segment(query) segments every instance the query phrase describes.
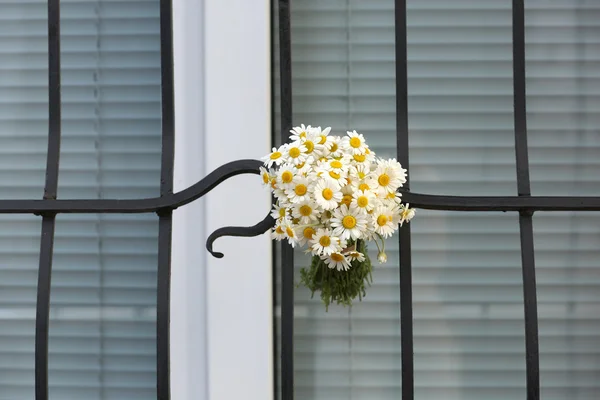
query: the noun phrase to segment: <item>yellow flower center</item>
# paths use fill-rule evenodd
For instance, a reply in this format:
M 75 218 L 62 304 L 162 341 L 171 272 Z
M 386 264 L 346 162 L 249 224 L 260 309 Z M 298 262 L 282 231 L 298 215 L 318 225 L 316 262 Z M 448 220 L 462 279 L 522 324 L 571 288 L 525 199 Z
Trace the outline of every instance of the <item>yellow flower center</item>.
M 271 182 L 271 186 L 274 190 L 277 186 L 276 185 L 276 179 L 272 179 Z
M 328 210 L 326 210 L 322 215 L 322 219 L 330 219 L 331 217 L 331 212 Z
M 342 262 L 344 260 L 344 256 L 342 254 L 336 253 L 332 253 L 331 255 L 331 259 L 336 262 Z
M 330 245 L 331 243 L 330 237 L 326 236 L 322 236 L 319 240 L 319 244 L 324 247 L 326 247 Z
M 333 196 L 333 192 L 330 188 L 326 188 L 322 190 L 322 195 L 325 200 L 331 200 Z
M 379 226 L 383 226 L 387 224 L 388 220 L 387 216 L 383 215 L 379 215 L 377 219 L 377 223 Z
M 299 208 L 299 210 L 300 214 L 305 217 L 310 216 L 312 213 L 312 209 L 311 207 L 307 205 L 304 205 Z
M 294 218 L 292 221 L 293 224 L 298 224 L 300 222 L 298 218 Z
M 284 171 L 281 176 L 281 178 L 282 182 L 286 183 L 290 183 L 292 181 L 293 177 L 293 175 L 291 171 Z
M 359 190 L 363 191 L 368 190 L 370 189 L 369 185 L 365 183 L 361 183 L 358 188 Z
M 333 178 L 335 179 L 339 179 L 341 175 L 333 171 L 329 171 L 329 175 Z
M 325 144 L 326 142 L 326 136 L 324 135 L 320 135 L 320 139 L 319 144 Z
M 263 181 L 266 185 L 267 184 L 270 182 L 270 178 L 268 174 L 269 173 L 265 173 L 262 175 Z
M 310 240 L 316 232 L 315 231 L 312 227 L 308 227 L 303 230 L 303 236 L 308 239 Z
M 388 175 L 384 173 L 385 174 L 380 175 L 378 179 L 379 184 L 382 186 L 386 186 L 389 184 L 390 180 L 389 176 Z
M 347 229 L 351 229 L 355 227 L 357 222 L 355 217 L 350 215 L 348 215 L 344 217 L 342 221 L 342 225 Z
M 307 141 L 303 143 L 305 145 L 307 149 L 306 153 L 309 154 L 313 152 L 314 148 L 314 143 L 311 141 Z
M 408 218 L 410 214 L 410 209 L 406 208 L 402 211 L 401 216 L 401 218 L 404 219 Z
M 332 143 L 330 150 L 331 153 L 332 151 L 332 153 L 337 151 L 338 149 L 338 145 L 336 143 Z
M 281 227 L 282 226 L 277 226 L 276 230 L 275 228 L 276 233 L 281 234 L 285 233 L 284 232 Z
M 280 208 L 279 211 L 279 216 L 281 217 L 285 217 L 287 212 L 287 209 L 285 208 Z
M 293 147 L 289 149 L 289 153 L 290 157 L 295 158 L 297 158 L 301 153 L 300 149 L 297 147 Z
M 389 199 L 394 199 L 396 197 L 396 193 L 395 192 L 391 192 L 387 194 L 386 198 Z
M 295 167 L 297 167 L 299 169 L 303 168 L 305 164 L 305 162 L 303 162 L 299 164 Z
M 369 148 L 365 149 L 365 154 L 370 154 L 371 153 L 369 149 L 367 149 Z
M 364 162 L 366 158 L 366 155 L 362 154 L 358 154 L 360 155 L 354 155 L 353 157 L 355 161 L 360 162 Z
M 280 152 L 276 151 L 277 152 L 273 152 L 270 156 L 270 159 L 273 160 L 279 159 L 282 155 Z
M 301 196 L 305 195 L 307 191 L 307 187 L 303 184 L 297 184 L 294 190 L 296 194 L 296 195 Z
M 359 196 L 357 199 L 357 205 L 362 208 L 366 207 L 369 203 L 369 201 L 367 197 L 365 196 Z
M 358 172 L 358 176 L 360 179 L 364 179 L 366 175 L 364 172 L 360 171 Z
M 305 133 L 304 131 L 300 133 L 299 136 L 301 138 L 305 138 L 306 136 L 306 131 Z
M 337 169 L 342 168 L 343 165 L 340 161 L 336 160 L 335 160 L 330 162 L 330 166 Z
M 341 202 L 342 204 L 346 204 L 349 207 L 352 201 L 352 196 L 350 195 L 344 195 Z
M 289 227 L 287 227 L 286 230 L 286 234 L 290 237 L 294 237 L 294 231 Z
M 359 148 L 361 144 L 361 140 L 357 137 L 352 137 L 349 142 L 350 146 L 354 148 Z

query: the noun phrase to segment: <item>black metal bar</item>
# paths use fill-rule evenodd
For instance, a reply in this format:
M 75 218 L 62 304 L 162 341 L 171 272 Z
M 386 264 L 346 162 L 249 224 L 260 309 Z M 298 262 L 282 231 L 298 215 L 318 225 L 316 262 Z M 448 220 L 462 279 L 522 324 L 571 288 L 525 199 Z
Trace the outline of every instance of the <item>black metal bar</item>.
M 411 237 L 410 224 L 404 224 L 399 231 L 399 249 L 400 311 L 402 399 L 409 400 L 414 399 L 414 359 L 413 334 L 412 284 Z M 395 43 L 396 87 L 396 124 L 397 154 L 398 160 L 404 168 L 408 169 L 409 165 L 408 97 L 407 43 L 407 35 L 406 0 L 395 0 Z M 403 189 L 406 193 L 410 191 L 410 183 L 408 177 Z
M 281 296 L 281 399 L 290 400 L 294 399 L 294 286 L 294 258 L 293 249 L 286 243 L 282 241 L 281 248 L 282 259 L 281 266 L 282 291 Z M 281 142 L 284 143 L 288 141 L 289 132 L 292 127 L 292 68 L 290 0 L 279 0 L 279 39 L 280 63 L 281 125 Z
M 157 288 L 157 344 L 157 400 L 170 400 L 170 293 L 171 271 L 172 209 L 158 210 L 159 221 Z M 161 198 L 173 197 L 174 140 L 175 136 L 173 56 L 172 11 L 172 0 L 160 0 L 161 68 L 162 137 L 161 175 L 160 190 Z
M 56 213 L 44 213 L 42 219 L 36 309 L 35 358 L 35 390 L 36 400 L 48 400 L 48 349 L 51 281 Z M 42 202 L 56 199 L 57 195 L 60 156 L 61 124 L 60 30 L 60 0 L 48 0 L 48 61 L 49 73 L 48 77 L 49 91 L 49 127 L 47 161 L 44 193 Z
M 523 282 L 526 356 L 527 400 L 538 400 L 540 395 L 538 327 L 537 302 L 532 218 L 533 210 L 521 210 L 519 219 Z M 527 198 L 531 195 L 529 171 L 527 135 L 526 110 L 525 35 L 525 12 L 523 0 L 513 0 L 512 6 L 513 40 L 513 69 L 515 144 L 518 193 L 519 197 Z

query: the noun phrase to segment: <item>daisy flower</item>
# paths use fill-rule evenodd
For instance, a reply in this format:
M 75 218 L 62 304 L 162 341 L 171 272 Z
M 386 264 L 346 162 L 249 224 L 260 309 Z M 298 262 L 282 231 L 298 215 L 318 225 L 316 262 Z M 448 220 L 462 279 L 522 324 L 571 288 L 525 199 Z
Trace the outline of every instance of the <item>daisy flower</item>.
M 305 200 L 294 204 L 292 209 L 292 213 L 293 217 L 298 219 L 300 224 L 310 224 L 316 222 L 319 216 L 319 212 L 317 203 L 311 199 L 307 199 Z
M 389 207 L 379 206 L 381 207 L 377 207 L 371 215 L 372 219 L 372 224 L 376 233 L 386 238 L 392 235 L 395 230 L 397 229 L 397 225 L 394 220 L 394 210 Z
M 365 215 L 355 207 L 349 207 L 344 204 L 335 210 L 334 210 L 332 219 L 331 220 L 331 224 L 334 229 L 334 234 L 343 239 L 360 239 L 367 227 L 367 220 Z
M 352 194 L 353 200 L 352 198 L 351 206 L 353 206 L 364 211 L 365 213 L 372 210 L 377 204 L 377 199 L 375 193 L 369 190 L 357 190 Z
M 331 127 L 328 127 L 323 130 L 319 127 L 315 128 L 313 128 L 315 137 L 317 140 L 316 142 L 320 145 L 325 145 L 327 141 L 328 137 L 328 135 L 331 131 Z
M 325 150 L 324 155 L 331 158 L 340 157 L 343 155 L 343 151 L 340 138 L 336 136 L 328 136 L 325 145 Z
M 404 222 L 409 222 L 415 215 L 415 209 L 410 209 L 409 207 L 409 203 L 405 203 L 407 204 L 401 206 L 400 211 L 400 225 L 401 227 Z
M 319 158 L 322 154 L 325 148 L 325 146 L 319 143 L 320 139 L 315 133 L 314 129 L 311 129 L 307 135 L 302 139 L 299 140 L 306 148 L 305 154 L 310 157 L 314 160 Z
M 263 167 L 261 167 L 259 168 L 261 177 L 263 183 L 266 187 L 270 187 L 271 183 L 271 180 L 273 176 L 272 171 L 270 171 Z
M 268 167 L 269 168 L 271 168 L 274 164 L 278 166 L 279 165 L 284 161 L 283 157 L 282 148 L 278 149 L 274 147 L 273 146 L 271 153 L 270 153 L 266 156 L 262 157 L 261 160 L 264 161 L 264 165 Z
M 285 233 L 285 237 L 287 237 L 288 241 L 289 244 L 294 248 L 297 243 L 298 243 L 298 238 L 295 230 L 291 223 L 287 220 L 283 219 L 281 224 L 281 228 Z
M 310 125 L 306 126 L 302 123 L 300 127 L 295 127 L 289 132 L 293 134 L 288 137 L 293 141 L 298 141 L 305 138 L 310 130 L 312 129 Z
M 285 190 L 291 186 L 294 176 L 296 176 L 298 171 L 293 165 L 289 164 L 283 164 L 277 172 L 276 176 L 277 186 Z
M 299 246 L 303 246 L 313 238 L 316 232 L 316 227 L 312 226 L 308 226 L 304 225 L 305 226 L 299 226 L 296 228 L 296 232 L 298 240 Z
M 310 198 L 309 182 L 308 178 L 300 176 L 294 176 L 292 183 L 285 191 L 288 198 L 291 203 L 297 203 L 305 200 Z
M 336 181 L 325 178 L 319 180 L 315 186 L 314 191 L 315 200 L 320 207 L 325 210 L 330 210 L 338 207 L 338 203 L 342 200 L 342 194 L 339 186 Z
M 361 165 L 370 166 L 373 161 L 375 158 L 375 154 L 368 149 L 367 150 L 366 148 L 365 153 L 355 154 L 352 155 L 352 161 L 357 165 Z
M 306 161 L 307 157 L 306 153 L 307 149 L 301 142 L 297 141 L 287 145 L 283 145 L 286 147 L 282 151 L 282 157 L 286 162 L 297 166 L 298 165 L 303 163 Z
M 395 192 L 406 180 L 405 176 L 402 169 L 398 169 L 399 163 L 392 163 L 383 160 L 379 160 L 376 169 L 371 173 L 369 182 L 368 183 L 372 190 L 376 191 L 380 197 L 385 197 L 388 193 Z
M 351 266 L 349 260 L 345 256 L 340 253 L 334 253 L 325 256 L 321 256 L 321 258 L 330 269 L 336 269 L 339 271 L 345 271 L 349 270 Z
M 338 237 L 332 234 L 331 230 L 321 228 L 316 231 L 309 243 L 311 246 L 313 253 L 317 255 L 328 255 L 335 252 L 339 252 L 342 250 L 341 241 Z
M 368 148 L 363 135 L 357 133 L 355 130 L 351 132 L 347 132 L 347 136 L 343 138 L 342 144 L 345 150 L 347 150 L 350 154 L 355 155 L 360 154 L 364 154 Z
M 402 194 L 399 192 L 391 192 L 387 194 L 385 198 L 388 201 L 390 201 L 397 205 L 400 205 L 401 203 L 401 198 Z
M 273 210 L 271 212 L 271 216 L 276 220 L 280 220 L 289 217 L 289 210 L 285 207 L 278 204 L 274 204 L 273 206 Z
M 365 260 L 365 255 L 357 251 L 353 250 L 345 254 L 346 257 L 351 261 L 355 261 L 361 262 Z
M 278 220 L 273 228 L 273 230 L 271 234 L 272 239 L 281 240 L 285 238 L 286 237 L 286 233 L 285 231 L 286 227 L 285 220 L 281 219 L 282 220 Z

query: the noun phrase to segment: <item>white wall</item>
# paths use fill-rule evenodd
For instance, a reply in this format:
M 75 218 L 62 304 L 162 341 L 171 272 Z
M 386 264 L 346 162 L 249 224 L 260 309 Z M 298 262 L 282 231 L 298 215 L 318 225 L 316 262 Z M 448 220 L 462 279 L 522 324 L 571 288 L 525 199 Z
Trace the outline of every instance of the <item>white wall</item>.
M 263 219 L 269 208 L 269 195 L 260 185 L 258 175 L 242 175 L 222 184 L 202 200 L 176 211 L 174 219 L 171 335 L 172 347 L 172 400 L 268 399 L 273 397 L 271 263 L 270 241 L 266 235 L 255 238 L 222 238 L 215 243 L 215 249 L 226 255 L 222 260 L 213 259 L 205 250 L 204 244 L 207 234 L 222 226 L 233 225 L 250 226 Z M 270 3 L 265 0 L 173 0 L 174 14 L 176 124 L 175 191 L 190 185 L 223 163 L 243 158 L 260 158 L 270 147 Z

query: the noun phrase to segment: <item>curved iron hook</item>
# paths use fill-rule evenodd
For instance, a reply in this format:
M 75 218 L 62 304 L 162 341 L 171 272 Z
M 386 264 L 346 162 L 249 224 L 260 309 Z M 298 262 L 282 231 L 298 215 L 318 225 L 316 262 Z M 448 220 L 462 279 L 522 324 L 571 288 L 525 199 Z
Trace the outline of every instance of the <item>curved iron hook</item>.
M 269 213 L 262 221 L 255 225 L 250 227 L 224 227 L 216 230 L 207 238 L 206 246 L 207 250 L 216 258 L 223 258 L 223 253 L 213 251 L 213 244 L 216 239 L 224 236 L 247 237 L 257 236 L 264 233 L 274 226 L 275 221 Z

